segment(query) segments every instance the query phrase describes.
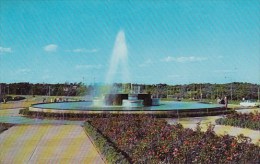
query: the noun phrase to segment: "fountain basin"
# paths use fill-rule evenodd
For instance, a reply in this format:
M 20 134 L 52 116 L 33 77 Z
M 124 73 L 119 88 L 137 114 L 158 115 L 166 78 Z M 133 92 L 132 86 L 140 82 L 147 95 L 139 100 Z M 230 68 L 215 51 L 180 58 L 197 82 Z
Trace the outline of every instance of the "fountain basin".
M 190 102 L 162 101 L 159 106 L 152 106 L 134 107 L 128 108 L 130 107 L 116 106 L 93 106 L 93 101 L 83 101 L 79 102 L 67 102 L 53 103 L 39 104 L 35 104 L 29 107 L 29 111 L 37 112 L 41 112 L 54 113 L 59 115 L 68 114 L 83 114 L 89 116 L 98 114 L 104 115 L 109 114 L 144 114 L 155 115 L 161 117 L 175 117 L 181 114 L 187 116 L 202 116 L 206 114 L 213 115 L 217 115 L 232 112 L 232 110 L 226 109 L 223 105 L 215 104 L 206 104 L 195 102 Z
M 94 107 L 105 106 L 105 102 L 104 99 L 94 99 L 93 102 L 93 104 L 92 104 Z
M 160 99 L 158 98 L 152 98 L 152 106 L 156 106 L 160 105 Z
M 143 104 L 143 100 L 139 100 L 135 99 L 137 100 L 133 100 L 129 99 L 131 100 L 123 100 L 123 102 L 122 106 L 125 107 L 131 108 L 136 107 L 143 107 L 144 105 Z

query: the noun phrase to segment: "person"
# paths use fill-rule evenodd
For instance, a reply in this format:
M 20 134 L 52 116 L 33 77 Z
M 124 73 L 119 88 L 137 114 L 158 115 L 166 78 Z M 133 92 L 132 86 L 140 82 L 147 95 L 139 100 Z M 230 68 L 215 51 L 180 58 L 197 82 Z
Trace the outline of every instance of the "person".
M 219 105 L 220 104 L 225 104 L 225 102 L 223 98 L 221 98 L 220 101 Z
M 217 101 L 218 102 L 216 103 L 221 104 L 221 100 L 218 96 Z
M 225 106 L 227 109 L 228 101 L 227 97 L 224 98 Z

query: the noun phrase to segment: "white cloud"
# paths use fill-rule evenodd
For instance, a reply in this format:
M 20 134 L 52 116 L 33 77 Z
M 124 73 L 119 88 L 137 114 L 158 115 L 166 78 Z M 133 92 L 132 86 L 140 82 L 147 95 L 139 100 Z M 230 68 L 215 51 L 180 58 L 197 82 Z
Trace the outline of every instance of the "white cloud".
M 22 69 L 18 69 L 16 72 L 16 74 L 27 74 L 31 72 L 31 70 L 26 68 L 20 68 Z
M 95 53 L 99 51 L 98 49 L 91 49 L 79 48 L 75 48 L 77 49 L 70 50 L 66 50 L 66 52 L 80 53 Z
M 203 57 L 196 57 L 192 56 L 184 57 L 175 57 L 167 56 L 166 58 L 162 59 L 162 61 L 167 62 L 177 62 L 181 63 L 190 62 L 197 62 L 207 60 L 207 58 Z
M 99 69 L 103 66 L 99 65 L 76 65 L 75 68 L 78 69 Z
M 162 61 L 166 62 L 170 62 L 175 60 L 175 58 L 173 57 L 167 56 L 167 57 L 162 59 Z
M 49 75 L 42 75 L 41 78 L 43 80 L 47 80 L 53 78 Z
M 58 46 L 54 44 L 48 44 L 50 45 L 46 45 L 44 48 L 45 51 L 48 52 L 56 52 L 58 48 Z
M 227 70 L 222 69 L 224 70 L 215 70 L 212 72 L 219 73 L 230 73 L 237 72 L 237 70 L 231 70 L 225 69 Z
M 12 49 L 11 48 L 1 47 L 0 45 L 0 53 L 11 53 L 12 51 Z
M 143 62 L 143 63 L 138 66 L 140 67 L 146 67 L 154 63 L 151 59 L 147 59 L 147 60 Z
M 172 78 L 179 78 L 183 76 L 179 75 L 167 75 L 167 77 Z
M 98 49 L 90 49 L 80 48 L 76 48 L 78 49 L 73 49 L 72 52 L 79 53 L 94 53 L 98 52 Z

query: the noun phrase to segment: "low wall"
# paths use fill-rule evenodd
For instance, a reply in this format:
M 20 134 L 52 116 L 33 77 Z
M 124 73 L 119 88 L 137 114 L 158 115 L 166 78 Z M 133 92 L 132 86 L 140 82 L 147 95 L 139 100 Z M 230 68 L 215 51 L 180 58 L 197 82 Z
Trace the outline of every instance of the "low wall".
M 151 115 L 170 116 L 180 116 L 178 115 L 196 116 L 208 114 L 211 115 L 216 115 L 228 113 L 232 112 L 232 110 L 224 108 L 211 108 L 195 109 L 177 110 L 179 109 L 169 110 L 130 110 L 132 109 L 126 110 L 128 109 L 120 110 L 112 110 L 114 109 L 108 110 L 101 110 L 103 109 L 95 110 L 69 110 L 51 109 L 45 108 L 29 107 L 29 111 L 36 112 L 52 113 L 63 114 L 84 114 L 91 115 L 100 114 L 104 115 L 109 114 L 107 115 L 114 114 L 146 114 Z

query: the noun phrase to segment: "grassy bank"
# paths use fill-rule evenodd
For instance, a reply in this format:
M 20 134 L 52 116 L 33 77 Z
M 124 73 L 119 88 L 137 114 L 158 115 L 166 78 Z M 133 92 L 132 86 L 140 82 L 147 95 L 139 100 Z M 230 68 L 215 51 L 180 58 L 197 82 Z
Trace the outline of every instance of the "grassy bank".
M 45 102 L 49 102 L 54 101 L 55 98 L 59 98 L 73 100 L 81 100 L 85 98 L 83 97 L 77 96 L 73 97 L 75 96 L 41 96 L 35 95 L 37 96 L 27 95 L 18 95 L 26 98 L 24 100 L 16 101 L 9 101 L 5 103 L 0 103 L 0 110 L 3 109 L 21 108 L 27 108 L 31 106 L 32 104 L 41 103 L 45 100 Z M 14 97 L 17 95 L 11 95 L 10 96 Z
M 0 133 L 1 133 L 14 125 L 15 124 L 5 123 L 0 123 Z

